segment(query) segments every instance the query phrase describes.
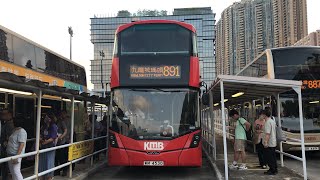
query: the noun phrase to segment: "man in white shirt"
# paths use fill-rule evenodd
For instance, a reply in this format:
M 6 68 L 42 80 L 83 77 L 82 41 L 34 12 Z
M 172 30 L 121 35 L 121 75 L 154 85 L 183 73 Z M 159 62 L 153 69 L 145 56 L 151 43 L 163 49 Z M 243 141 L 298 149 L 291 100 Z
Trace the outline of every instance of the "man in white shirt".
M 23 154 L 25 153 L 25 149 L 27 137 L 27 132 L 22 128 L 23 120 L 21 119 L 14 119 L 13 124 L 14 122 L 14 128 L 13 132 L 9 138 L 7 147 L 6 151 L 8 156 L 14 156 L 18 155 Z M 8 162 L 10 173 L 11 171 L 12 179 L 15 180 L 23 180 L 23 177 L 21 173 L 21 162 L 22 158 L 16 158 L 18 159 L 14 159 Z
M 278 173 L 277 166 L 276 152 L 275 152 L 277 144 L 276 135 L 276 123 L 271 117 L 271 112 L 268 110 L 264 112 L 267 118 L 264 127 L 263 143 L 265 150 L 265 158 L 266 156 L 267 163 L 270 169 L 266 172 L 264 172 L 264 174 L 271 175 L 275 175 Z

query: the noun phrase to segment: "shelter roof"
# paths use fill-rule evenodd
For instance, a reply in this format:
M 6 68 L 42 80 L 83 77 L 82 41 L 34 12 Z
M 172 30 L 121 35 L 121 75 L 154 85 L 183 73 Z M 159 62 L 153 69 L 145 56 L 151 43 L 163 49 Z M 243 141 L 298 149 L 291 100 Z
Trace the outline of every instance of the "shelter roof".
M 226 106 L 231 105 L 235 105 L 235 104 L 247 102 L 269 96 L 290 91 L 296 88 L 301 88 L 303 82 L 299 81 L 274 79 L 261 78 L 240 76 L 226 75 L 219 75 L 216 79 L 213 84 L 209 89 L 213 92 L 213 104 L 220 103 L 221 99 L 221 90 L 220 83 L 223 82 L 223 86 L 224 96 Z M 240 92 L 244 94 L 235 98 L 231 96 L 235 94 Z

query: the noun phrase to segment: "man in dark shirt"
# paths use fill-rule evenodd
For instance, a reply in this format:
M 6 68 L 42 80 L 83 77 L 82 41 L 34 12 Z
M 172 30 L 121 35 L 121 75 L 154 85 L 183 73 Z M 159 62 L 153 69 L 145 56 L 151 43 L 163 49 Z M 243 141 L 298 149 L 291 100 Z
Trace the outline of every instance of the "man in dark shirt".
M 3 109 L 0 113 L 0 119 L 2 124 L 1 129 L 1 137 L 0 141 L 1 145 L 1 155 L 0 157 L 3 158 L 7 157 L 6 148 L 8 141 L 9 138 L 12 133 L 14 128 L 13 121 L 13 116 L 11 111 L 7 109 Z M 8 178 L 8 165 L 6 161 L 5 163 L 1 163 L 1 172 L 2 180 L 7 180 Z
M 70 143 L 69 136 L 69 130 L 67 126 L 67 115 L 64 111 L 60 113 L 59 118 L 57 123 L 58 129 L 58 139 L 57 146 L 58 146 Z M 62 165 L 68 161 L 68 147 L 64 148 L 56 150 L 55 163 L 56 166 Z M 68 166 L 62 168 L 63 174 L 62 172 L 62 176 L 66 176 L 67 174 Z M 60 175 L 60 171 L 61 169 L 55 171 L 55 175 Z

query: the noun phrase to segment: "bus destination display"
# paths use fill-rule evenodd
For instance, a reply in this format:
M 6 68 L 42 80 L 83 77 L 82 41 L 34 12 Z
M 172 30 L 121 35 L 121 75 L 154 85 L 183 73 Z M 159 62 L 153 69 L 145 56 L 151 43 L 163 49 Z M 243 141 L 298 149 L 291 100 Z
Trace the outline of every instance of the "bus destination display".
M 181 66 L 177 65 L 169 65 L 149 66 L 143 66 L 131 65 L 130 68 L 130 78 L 133 79 L 177 79 L 181 78 Z
M 320 88 L 320 80 L 303 80 L 302 83 L 302 89 L 316 89 Z

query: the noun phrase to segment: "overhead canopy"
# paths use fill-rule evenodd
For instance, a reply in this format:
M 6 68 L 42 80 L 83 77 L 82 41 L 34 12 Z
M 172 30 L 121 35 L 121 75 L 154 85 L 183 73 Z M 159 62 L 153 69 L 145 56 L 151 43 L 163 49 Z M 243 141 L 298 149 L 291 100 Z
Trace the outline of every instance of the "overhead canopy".
M 87 93 L 83 93 L 79 94 L 79 91 L 65 88 L 66 87 L 54 86 L 50 86 L 47 82 L 43 82 L 38 80 L 29 80 L 22 76 L 16 76 L 15 74 L 6 72 L 0 72 L 0 88 L 4 88 L 26 92 L 36 93 L 40 90 L 41 90 L 43 94 L 51 95 L 56 96 L 68 98 L 73 97 L 78 100 L 82 100 L 96 102 L 103 104 L 108 103 L 109 101 L 109 97 L 105 98 L 100 97 L 96 96 L 91 96 Z
M 213 104 L 217 105 L 218 102 L 220 106 L 221 96 L 220 97 L 221 92 L 220 83 L 223 82 L 224 88 L 224 96 L 226 105 L 234 105 L 255 100 L 272 95 L 275 95 L 279 93 L 282 93 L 293 90 L 293 88 L 301 88 L 302 82 L 300 81 L 285 80 L 275 79 L 270 79 L 250 77 L 239 76 L 223 75 L 219 75 L 216 80 L 210 88 L 213 93 Z M 231 96 L 241 92 L 243 94 L 237 97 L 233 97 Z

